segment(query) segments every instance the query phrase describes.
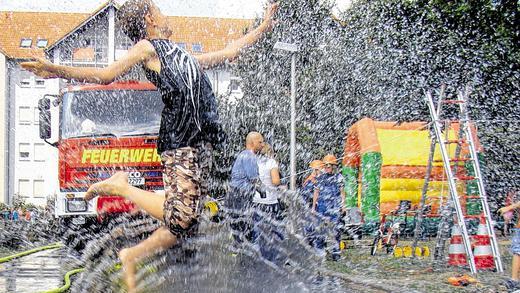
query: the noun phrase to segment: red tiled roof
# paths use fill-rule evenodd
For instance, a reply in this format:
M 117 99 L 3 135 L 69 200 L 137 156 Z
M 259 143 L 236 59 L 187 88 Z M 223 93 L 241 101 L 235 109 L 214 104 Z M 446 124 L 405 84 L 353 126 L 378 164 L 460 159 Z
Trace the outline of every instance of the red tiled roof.
M 8 57 L 16 59 L 30 58 L 34 54 L 43 56 L 43 50 L 36 47 L 37 39 L 48 39 L 48 48 L 69 34 L 99 10 L 90 14 L 66 13 L 32 12 L 0 12 L 0 48 Z M 202 52 L 208 52 L 224 48 L 229 43 L 243 35 L 246 29 L 252 24 L 252 20 L 196 17 L 185 17 L 169 16 L 169 22 L 173 32 L 172 41 L 188 44 L 187 49 L 191 51 L 191 44 L 198 43 L 202 44 Z M 20 48 L 20 41 L 24 38 L 32 39 L 32 48 Z
M 198 43 L 202 44 L 202 52 L 210 52 L 222 49 L 228 44 L 244 35 L 248 27 L 252 25 L 253 21 L 248 19 L 228 19 L 218 18 L 196 17 L 168 17 L 169 25 L 173 32 L 171 39 L 176 42 L 184 43 L 188 44 L 187 49 L 191 51 L 191 44 Z
M 37 39 L 47 39 L 49 46 L 65 35 L 72 29 L 88 18 L 91 14 L 65 13 L 20 12 L 0 12 L 0 29 L 2 32 L 0 35 L 0 47 L 6 54 L 9 58 L 29 58 L 34 54 L 42 56 L 44 50 L 36 47 Z M 20 41 L 24 38 L 28 38 L 32 39 L 32 44 L 31 48 L 20 48 Z

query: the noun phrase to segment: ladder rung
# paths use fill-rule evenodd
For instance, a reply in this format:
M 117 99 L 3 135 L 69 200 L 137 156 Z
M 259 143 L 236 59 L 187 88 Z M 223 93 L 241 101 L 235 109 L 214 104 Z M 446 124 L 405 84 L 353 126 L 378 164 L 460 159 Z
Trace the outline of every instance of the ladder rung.
M 461 104 L 466 102 L 462 100 L 461 100 L 442 100 L 443 103 L 448 104 Z
M 464 218 L 471 219 L 479 218 L 482 216 L 480 215 L 464 215 Z
M 450 161 L 453 162 L 463 162 L 470 161 L 473 159 L 469 158 L 450 158 Z
M 450 124 L 453 123 L 464 123 L 470 120 L 464 119 L 439 119 L 434 121 L 441 123 L 442 123 L 446 122 Z
M 466 143 L 466 140 L 462 139 L 460 140 L 448 140 L 443 143 L 447 144 L 462 144 Z
M 467 181 L 474 180 L 478 179 L 478 177 L 470 176 L 460 176 L 455 178 L 458 180 L 463 181 Z
M 481 197 L 477 195 L 463 195 L 462 197 L 466 198 L 467 199 L 480 199 Z
M 470 161 L 473 159 L 469 158 L 450 158 L 449 161 L 452 162 L 463 162 Z M 442 160 L 433 160 L 433 162 L 439 163 L 441 162 L 445 162 Z

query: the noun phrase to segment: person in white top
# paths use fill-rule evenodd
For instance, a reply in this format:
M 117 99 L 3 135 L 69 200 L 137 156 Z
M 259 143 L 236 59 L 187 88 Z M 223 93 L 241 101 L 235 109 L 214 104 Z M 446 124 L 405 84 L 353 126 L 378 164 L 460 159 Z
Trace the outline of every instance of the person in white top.
M 265 196 L 260 194 L 261 193 L 256 193 L 253 199 L 253 203 L 259 204 L 276 205 L 278 204 L 278 187 L 281 183 L 280 180 L 279 167 L 277 162 L 274 158 L 274 153 L 272 149 L 269 144 L 265 144 L 260 153 L 260 155 L 258 158 L 258 169 L 260 181 L 264 185 L 266 193 Z
M 256 193 L 253 198 L 253 231 L 252 236 L 253 242 L 257 245 L 262 257 L 269 261 L 274 262 L 282 261 L 282 255 L 278 250 L 279 246 L 276 242 L 281 242 L 284 238 L 283 233 L 277 230 L 275 226 L 270 224 L 273 220 L 279 219 L 280 209 L 278 198 L 279 194 L 280 177 L 278 164 L 274 158 L 274 153 L 270 145 L 265 144 L 257 161 L 260 180 L 266 193 Z

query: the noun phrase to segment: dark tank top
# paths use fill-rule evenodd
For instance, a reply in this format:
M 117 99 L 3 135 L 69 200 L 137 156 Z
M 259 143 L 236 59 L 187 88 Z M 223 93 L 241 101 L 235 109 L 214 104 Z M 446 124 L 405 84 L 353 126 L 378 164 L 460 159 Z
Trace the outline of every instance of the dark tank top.
M 161 70 L 160 74 L 143 66 L 147 79 L 157 87 L 161 94 L 164 106 L 162 113 L 157 148 L 159 153 L 184 147 L 195 147 L 201 143 L 212 143 L 215 147 L 222 143 L 226 137 L 220 124 L 216 101 L 209 78 L 194 57 L 167 39 L 153 39 L 149 42 L 154 46 L 161 65 Z

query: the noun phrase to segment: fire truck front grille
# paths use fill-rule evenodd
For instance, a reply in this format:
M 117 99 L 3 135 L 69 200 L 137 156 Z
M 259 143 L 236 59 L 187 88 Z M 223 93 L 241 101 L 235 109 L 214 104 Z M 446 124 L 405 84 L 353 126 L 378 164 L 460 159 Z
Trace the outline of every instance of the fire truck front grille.
M 71 172 L 71 182 L 65 182 L 65 187 L 61 190 L 74 191 L 86 191 L 90 185 L 109 178 L 118 171 L 123 171 L 128 173 L 129 177 L 129 182 L 140 182 L 137 186 L 146 190 L 150 190 L 150 191 L 163 189 L 162 168 L 161 166 L 134 166 L 130 167 L 123 167 L 105 168 L 101 169 L 97 168 L 78 168 Z M 139 184 L 144 180 L 144 185 Z

